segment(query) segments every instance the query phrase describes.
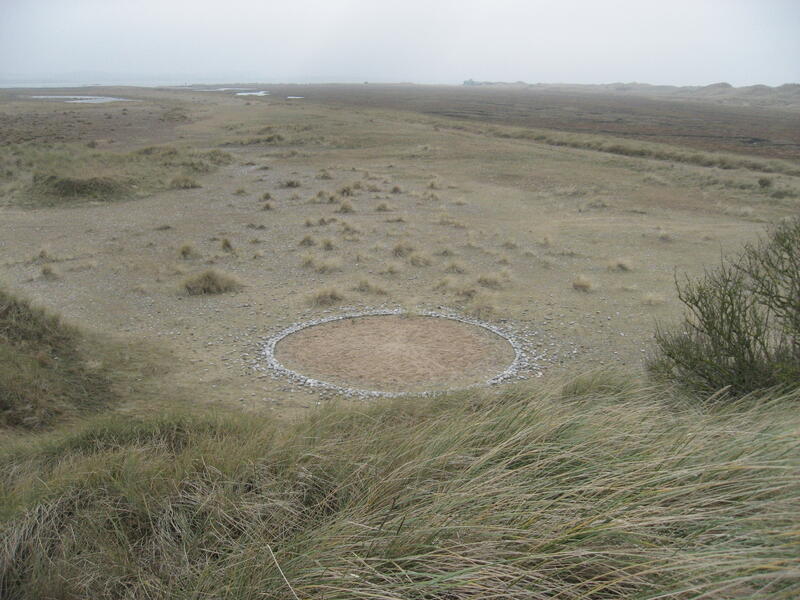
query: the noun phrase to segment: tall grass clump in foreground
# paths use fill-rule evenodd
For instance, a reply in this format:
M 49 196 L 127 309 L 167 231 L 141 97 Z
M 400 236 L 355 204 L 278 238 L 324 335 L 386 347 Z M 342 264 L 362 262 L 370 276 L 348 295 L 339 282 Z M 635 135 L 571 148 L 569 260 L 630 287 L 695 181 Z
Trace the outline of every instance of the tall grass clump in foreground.
M 17 298 L 0 288 L 0 427 L 8 427 L 34 429 L 53 424 L 61 417 L 72 416 L 109 402 L 112 395 L 110 383 L 100 365 L 94 365 L 84 352 L 82 336 L 77 330 L 66 325 L 56 316 L 32 306 L 28 301 Z
M 748 244 L 737 258 L 724 261 L 715 269 L 706 271 L 703 278 L 678 284 L 678 295 L 688 310 L 681 326 L 676 330 L 659 329 L 656 334 L 657 349 L 648 366 L 657 375 L 675 379 L 697 389 L 708 391 L 725 389 L 732 395 L 742 395 L 761 389 L 776 386 L 795 388 L 800 386 L 800 217 L 774 227 L 767 239 L 757 244 Z
M 349 408 L 328 405 L 291 424 L 258 416 L 162 415 L 140 418 L 125 415 L 92 419 L 80 427 L 7 443 L 0 453 L 0 597 L 11 600 L 33 598 L 265 598 L 388 599 L 563 598 L 567 599 L 694 598 L 794 598 L 800 594 L 798 395 L 758 397 L 705 410 L 677 402 L 665 392 L 597 376 L 577 383 L 522 388 L 500 395 L 474 392 L 429 398 L 402 399 Z

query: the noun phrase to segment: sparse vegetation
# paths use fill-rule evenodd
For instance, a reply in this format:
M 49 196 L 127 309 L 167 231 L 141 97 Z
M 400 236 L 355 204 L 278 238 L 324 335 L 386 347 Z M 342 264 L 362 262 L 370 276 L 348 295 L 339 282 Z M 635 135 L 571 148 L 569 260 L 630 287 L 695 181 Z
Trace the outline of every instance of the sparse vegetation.
M 202 187 L 196 180 L 188 176 L 178 176 L 173 178 L 170 182 L 169 187 L 172 189 L 194 189 Z
M 190 295 L 209 295 L 220 294 L 229 292 L 238 291 L 243 285 L 239 279 L 231 275 L 222 272 L 216 269 L 209 269 L 200 273 L 187 278 L 183 283 L 183 289 Z
M 60 278 L 60 273 L 53 265 L 49 264 L 45 264 L 40 268 L 41 277 L 46 280 L 55 280 Z
M 412 252 L 408 257 L 409 264 L 416 267 L 423 267 L 430 266 L 432 262 L 430 258 L 426 254 L 419 252 Z
M 629 259 L 623 258 L 619 258 L 614 260 L 609 263 L 609 270 L 619 272 L 629 272 L 633 270 L 633 263 Z
M 392 254 L 397 257 L 405 257 L 411 254 L 415 249 L 412 245 L 407 242 L 399 242 L 392 248 Z
M 355 209 L 350 201 L 345 200 L 341 202 L 338 208 L 335 212 L 337 213 L 346 214 L 354 213 Z
M 579 275 L 572 281 L 572 287 L 577 291 L 587 293 L 591 291 L 596 287 L 593 281 L 584 275 Z
M 380 286 L 366 279 L 362 279 L 354 286 L 353 290 L 362 293 L 366 294 L 379 295 L 386 295 L 387 291 Z
M 444 269 L 446 273 L 457 274 L 463 274 L 467 273 L 467 268 L 463 264 L 453 261 L 452 261 Z
M 380 274 L 388 276 L 394 276 L 402 272 L 402 266 L 395 262 L 391 262 L 386 264 L 384 268 L 380 272 Z
M 193 245 L 189 243 L 184 243 L 186 244 L 181 245 L 178 251 L 179 255 L 182 259 L 187 260 L 195 257 L 198 255 Z
M 310 298 L 310 303 L 315 306 L 325 307 L 337 304 L 344 300 L 343 294 L 337 288 L 324 288 L 314 292 Z

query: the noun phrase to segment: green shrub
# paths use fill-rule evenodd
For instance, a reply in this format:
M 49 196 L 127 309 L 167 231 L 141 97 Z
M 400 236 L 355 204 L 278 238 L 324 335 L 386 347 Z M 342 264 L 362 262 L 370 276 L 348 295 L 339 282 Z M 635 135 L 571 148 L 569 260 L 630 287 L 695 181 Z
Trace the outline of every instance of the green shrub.
M 797 387 L 800 383 L 800 218 L 775 227 L 767 240 L 746 247 L 735 260 L 725 261 L 717 268 L 706 272 L 700 280 L 677 283 L 679 299 L 689 308 L 682 325 L 676 330 L 658 329 L 656 333 L 657 352 L 649 361 L 648 368 L 655 374 L 676 380 L 698 390 L 709 391 L 725 389 L 732 395 L 743 395 L 756 390 L 774 386 Z

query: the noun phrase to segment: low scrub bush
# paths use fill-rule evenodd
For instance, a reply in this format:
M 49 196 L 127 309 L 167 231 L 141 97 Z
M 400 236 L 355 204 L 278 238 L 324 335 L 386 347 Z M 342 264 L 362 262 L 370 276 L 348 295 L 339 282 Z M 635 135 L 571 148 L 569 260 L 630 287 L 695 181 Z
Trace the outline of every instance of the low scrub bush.
M 656 350 L 647 365 L 655 375 L 672 378 L 703 391 L 726 389 L 731 395 L 743 395 L 759 389 L 775 386 L 797 387 L 800 383 L 800 218 L 774 227 L 767 239 L 755 244 L 747 245 L 739 256 L 731 260 L 725 260 L 715 269 L 706 271 L 703 277 L 695 281 L 676 282 L 679 298 L 688 309 L 682 325 L 675 329 L 658 329 L 656 333 Z

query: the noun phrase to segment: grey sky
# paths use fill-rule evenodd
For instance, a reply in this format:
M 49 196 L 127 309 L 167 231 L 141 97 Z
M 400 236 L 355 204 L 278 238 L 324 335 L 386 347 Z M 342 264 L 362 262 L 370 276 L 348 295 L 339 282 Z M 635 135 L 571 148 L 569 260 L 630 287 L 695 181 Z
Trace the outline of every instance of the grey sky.
M 737 85 L 800 82 L 800 0 L 608 0 L 604 1 L 420 0 L 261 0 L 0 0 L 0 77 L 57 77 L 77 73 L 105 73 L 123 80 L 132 77 L 173 80 L 177 83 L 205 80 L 287 82 L 345 81 L 458 83 L 465 79 L 508 81 L 594 83 L 621 81 L 695 85 L 724 81 Z

